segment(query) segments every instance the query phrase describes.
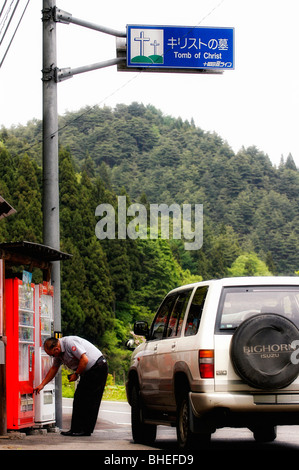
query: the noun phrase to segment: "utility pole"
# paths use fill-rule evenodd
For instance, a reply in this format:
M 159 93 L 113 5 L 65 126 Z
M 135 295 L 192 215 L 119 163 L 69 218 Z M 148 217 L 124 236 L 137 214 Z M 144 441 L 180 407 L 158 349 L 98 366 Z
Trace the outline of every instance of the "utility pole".
M 43 67 L 42 71 L 43 89 L 43 240 L 44 244 L 60 251 L 59 205 L 58 137 L 57 85 L 54 77 L 57 60 L 56 37 L 56 23 L 54 20 L 53 13 L 55 6 L 55 0 L 43 0 L 42 20 L 43 22 Z M 51 280 L 54 287 L 54 330 L 61 331 L 61 308 L 60 285 L 60 262 L 56 261 L 52 263 Z M 61 375 L 59 372 L 55 379 L 56 424 L 60 429 L 62 426 L 62 392 Z
M 43 244 L 60 251 L 59 202 L 59 171 L 58 148 L 58 133 L 57 82 L 69 78 L 76 74 L 114 65 L 123 62 L 124 58 L 116 58 L 103 62 L 77 68 L 73 70 L 69 68 L 60 70 L 57 65 L 56 22 L 69 24 L 71 22 L 78 25 L 116 36 L 125 37 L 126 33 L 107 28 L 75 18 L 68 13 L 56 8 L 56 0 L 43 0 L 42 20 L 43 24 L 43 67 L 42 71 L 43 89 Z M 61 332 L 61 299 L 60 276 L 60 261 L 52 262 L 51 279 L 54 289 L 54 331 Z M 55 377 L 55 402 L 56 424 L 60 429 L 62 426 L 62 391 L 61 372 Z

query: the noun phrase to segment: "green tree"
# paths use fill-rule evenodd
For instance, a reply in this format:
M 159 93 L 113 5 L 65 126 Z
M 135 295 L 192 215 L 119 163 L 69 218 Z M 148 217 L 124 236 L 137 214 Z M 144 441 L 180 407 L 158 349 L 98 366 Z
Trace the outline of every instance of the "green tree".
M 255 253 L 243 253 L 233 262 L 232 266 L 228 270 L 230 277 L 245 276 L 267 276 L 272 274 L 268 269 L 266 263 L 259 259 Z
M 17 216 L 8 219 L 9 229 L 10 241 L 17 241 L 24 240 L 41 243 L 42 239 L 42 226 L 43 222 L 42 213 L 42 203 L 40 183 L 40 170 L 28 155 L 25 154 L 19 159 L 18 168 L 10 184 L 14 186 L 11 203 L 17 212 Z

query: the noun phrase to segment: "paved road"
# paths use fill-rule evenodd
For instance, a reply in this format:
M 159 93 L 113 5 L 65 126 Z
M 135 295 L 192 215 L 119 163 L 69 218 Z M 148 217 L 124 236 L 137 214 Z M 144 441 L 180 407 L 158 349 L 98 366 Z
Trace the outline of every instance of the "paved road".
M 102 452 L 99 458 L 105 463 L 104 458 L 111 459 L 118 455 L 117 451 L 126 455 L 139 455 L 137 451 L 148 451 L 145 455 L 159 450 L 172 456 L 178 453 L 175 429 L 163 426 L 158 427 L 157 439 L 154 448 L 132 443 L 130 420 L 130 408 L 127 403 L 119 402 L 104 402 L 101 405 L 99 416 L 95 430 L 92 436 L 79 438 L 64 437 L 57 433 L 26 435 L 18 433 L 13 437 L 0 438 L 0 450 L 98 450 Z M 283 426 L 278 428 L 278 436 L 275 442 L 266 444 L 256 444 L 250 431 L 246 429 L 236 429 L 224 428 L 213 434 L 210 448 L 205 453 L 217 458 L 227 455 L 234 455 L 241 450 L 249 459 L 254 457 L 257 451 L 266 451 L 268 455 L 275 455 L 277 451 L 287 451 L 288 455 L 292 451 L 299 452 L 299 426 Z M 70 425 L 72 409 L 72 400 L 63 399 L 63 429 L 69 429 Z M 138 463 L 152 463 L 143 459 Z
M 121 425 L 125 425 L 130 426 L 131 422 L 131 408 L 129 404 L 125 402 L 109 401 L 102 401 L 98 417 L 98 422 L 107 421 L 114 424 Z M 72 400 L 67 399 L 63 399 L 63 410 L 64 414 L 72 411 Z
M 252 451 L 259 450 L 265 451 L 269 450 L 274 451 L 299 451 L 299 426 L 279 426 L 275 443 L 257 444 L 253 438 L 252 432 L 245 428 L 239 429 L 226 428 L 217 430 L 212 436 L 211 445 L 211 450 L 227 451 L 244 450 Z M 130 423 L 131 423 L 131 409 L 127 402 L 102 402 L 99 414 L 98 423 L 95 432 L 103 435 L 103 426 L 105 425 L 105 432 L 109 438 L 112 438 L 117 448 L 117 444 L 118 440 L 127 440 L 130 449 L 135 446 L 137 451 L 139 446 L 132 443 Z M 157 438 L 155 448 L 173 452 L 177 451 L 176 432 L 174 428 L 163 426 L 158 426 Z M 64 401 L 64 417 L 67 409 L 71 412 L 71 402 Z

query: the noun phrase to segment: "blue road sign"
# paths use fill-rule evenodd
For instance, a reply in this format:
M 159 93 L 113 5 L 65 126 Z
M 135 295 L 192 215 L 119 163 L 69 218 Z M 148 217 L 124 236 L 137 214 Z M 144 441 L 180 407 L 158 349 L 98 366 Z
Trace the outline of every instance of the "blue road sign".
M 183 26 L 157 26 L 127 25 L 127 67 L 141 68 L 150 67 L 154 68 L 193 69 L 234 69 L 234 28 L 187 27 Z

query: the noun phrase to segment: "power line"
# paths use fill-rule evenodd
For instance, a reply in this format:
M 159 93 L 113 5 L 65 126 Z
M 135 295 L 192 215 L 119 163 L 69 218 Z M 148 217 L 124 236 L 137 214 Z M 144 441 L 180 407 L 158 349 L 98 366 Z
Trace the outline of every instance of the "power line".
M 9 28 L 11 22 L 14 16 L 20 0 L 17 0 L 17 2 L 11 15 L 10 16 L 9 20 L 3 35 L 1 41 L 0 40 L 0 45 L 1 45 L 6 34 Z M 11 8 L 14 2 L 14 0 L 11 3 L 9 8 L 3 21 L 3 25 L 0 32 L 1 34 L 4 27 L 5 23 L 7 19 Z
M 1 17 L 3 12 L 5 8 L 7 1 L 8 0 L 5 0 L 0 13 L 0 19 Z
M 13 41 L 15 37 L 17 31 L 20 25 L 25 13 L 28 6 L 30 0 L 28 0 L 26 4 L 22 14 L 16 27 L 11 39 L 5 52 L 0 63 L 0 68 L 1 68 L 8 52 Z

